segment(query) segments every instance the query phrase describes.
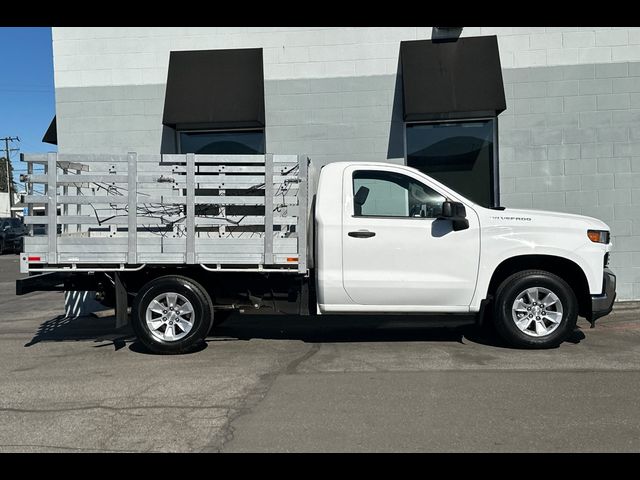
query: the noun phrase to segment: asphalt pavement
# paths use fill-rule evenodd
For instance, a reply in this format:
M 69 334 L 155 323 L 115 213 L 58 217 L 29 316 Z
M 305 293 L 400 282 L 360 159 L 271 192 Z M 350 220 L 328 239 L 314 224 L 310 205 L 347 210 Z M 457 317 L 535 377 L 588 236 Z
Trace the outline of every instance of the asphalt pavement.
M 63 293 L 43 292 L 16 297 L 14 282 L 19 275 L 17 255 L 1 255 L 0 266 L 0 452 L 131 451 L 222 452 L 442 452 L 559 452 L 640 451 L 640 304 L 618 304 L 611 315 L 598 321 L 595 330 L 582 318 L 570 340 L 553 350 L 527 351 L 508 348 L 496 338 L 469 328 L 435 328 L 431 317 L 233 317 L 214 331 L 201 351 L 181 356 L 160 356 L 145 352 L 127 328 L 116 332 L 114 317 L 64 319 Z M 436 318 L 442 325 L 449 317 Z

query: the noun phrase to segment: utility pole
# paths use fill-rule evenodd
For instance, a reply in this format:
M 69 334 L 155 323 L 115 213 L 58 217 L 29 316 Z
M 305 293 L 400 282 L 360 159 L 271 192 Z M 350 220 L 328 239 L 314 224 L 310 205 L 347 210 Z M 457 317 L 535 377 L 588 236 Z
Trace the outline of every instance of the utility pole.
M 7 185 L 7 191 L 9 195 L 9 201 L 10 209 L 9 216 L 13 218 L 13 194 L 12 190 L 13 180 L 12 171 L 10 163 L 10 156 L 11 152 L 20 150 L 17 148 L 10 149 L 9 142 L 20 141 L 19 137 L 15 137 L 5 137 L 0 140 L 5 141 L 5 155 L 6 163 Z

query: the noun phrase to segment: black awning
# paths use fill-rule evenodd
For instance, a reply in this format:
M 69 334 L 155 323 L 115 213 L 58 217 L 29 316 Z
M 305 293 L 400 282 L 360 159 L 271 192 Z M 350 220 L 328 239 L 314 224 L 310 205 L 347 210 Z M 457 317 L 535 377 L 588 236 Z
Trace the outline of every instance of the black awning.
M 402 69 L 404 101 L 404 121 L 432 120 L 438 118 L 448 118 L 496 115 L 506 109 L 506 103 L 497 40 L 496 36 L 458 38 L 454 41 L 439 41 L 425 40 L 401 42 L 400 50 Z
M 42 139 L 42 142 L 57 145 L 57 131 L 56 116 L 54 116 L 49 126 Z
M 228 50 L 174 51 L 170 54 L 163 118 L 163 124 L 174 128 L 178 126 L 237 127 L 260 127 L 265 125 L 263 61 L 262 49 L 232 49 Z

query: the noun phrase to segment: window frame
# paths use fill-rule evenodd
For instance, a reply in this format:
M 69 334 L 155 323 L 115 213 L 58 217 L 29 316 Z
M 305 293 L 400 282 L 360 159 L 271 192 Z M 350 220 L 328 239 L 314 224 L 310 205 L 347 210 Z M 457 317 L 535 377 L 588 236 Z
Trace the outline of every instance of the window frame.
M 400 175 L 433 191 L 445 199 L 442 201 L 450 201 L 450 197 L 427 183 L 410 175 L 405 172 L 401 172 L 385 169 L 378 169 L 370 167 L 365 168 L 357 167 L 350 172 L 350 179 L 351 197 L 353 201 L 355 196 L 354 183 L 355 178 L 354 177 L 357 172 L 379 172 Z M 355 215 L 355 201 L 351 209 L 351 218 L 364 219 L 372 218 L 383 219 L 410 220 L 435 220 L 440 217 L 427 217 L 405 216 L 381 215 Z
M 498 116 L 480 116 L 478 117 L 468 117 L 449 119 L 437 119 L 431 120 L 403 122 L 403 133 L 404 161 L 405 165 L 409 166 L 408 161 L 407 136 L 407 128 L 414 125 L 429 124 L 466 123 L 477 122 L 485 122 L 490 121 L 492 126 L 493 156 L 490 169 L 491 184 L 490 195 L 490 204 L 486 208 L 496 207 L 500 205 L 499 159 L 498 122 Z M 464 195 L 461 191 L 460 195 Z
M 252 132 L 261 132 L 263 135 L 265 149 L 264 147 L 265 152 L 260 155 L 265 155 L 267 151 L 266 144 L 267 146 L 266 127 L 254 127 L 252 128 L 203 128 L 191 129 L 185 128 L 175 129 L 175 144 L 177 153 L 182 153 L 181 138 L 181 133 L 218 133 L 235 132 L 239 133 Z

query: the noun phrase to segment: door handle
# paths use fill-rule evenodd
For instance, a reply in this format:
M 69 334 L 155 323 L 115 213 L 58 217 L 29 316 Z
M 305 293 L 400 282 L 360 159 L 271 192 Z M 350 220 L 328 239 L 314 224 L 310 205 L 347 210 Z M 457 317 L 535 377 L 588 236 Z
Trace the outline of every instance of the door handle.
M 360 238 L 368 238 L 372 237 L 376 235 L 375 232 L 373 232 L 365 230 L 360 230 L 358 231 L 348 232 L 349 237 Z

